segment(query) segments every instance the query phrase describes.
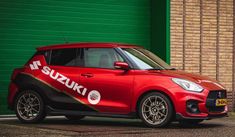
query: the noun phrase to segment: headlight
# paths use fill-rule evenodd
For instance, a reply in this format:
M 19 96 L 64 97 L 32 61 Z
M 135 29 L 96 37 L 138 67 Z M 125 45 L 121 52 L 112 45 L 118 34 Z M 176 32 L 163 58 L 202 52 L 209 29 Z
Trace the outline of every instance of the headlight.
M 180 86 L 184 89 L 190 91 L 197 92 L 201 92 L 203 89 L 201 86 L 193 82 L 187 80 L 176 78 L 172 78 L 173 82 L 174 82 Z

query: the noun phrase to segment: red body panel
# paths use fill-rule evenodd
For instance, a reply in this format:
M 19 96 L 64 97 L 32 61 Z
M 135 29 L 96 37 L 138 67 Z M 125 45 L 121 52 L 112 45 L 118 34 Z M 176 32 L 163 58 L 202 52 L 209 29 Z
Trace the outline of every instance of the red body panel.
M 90 73 L 94 75 L 91 77 L 84 77 L 84 76 L 80 78 L 80 83 L 89 89 L 94 89 L 99 91 L 101 95 L 101 99 L 100 103 L 95 106 L 93 106 L 102 112 L 112 113 L 125 114 L 131 113 L 130 112 L 131 108 L 130 107 L 133 91 L 133 84 L 134 76 L 132 72 L 123 72 L 123 70 L 115 70 L 87 68 L 80 69 L 82 74 Z
M 175 70 L 127 70 L 129 71 L 114 69 L 84 68 L 76 67 L 68 67 L 48 66 L 43 56 L 35 56 L 25 66 L 20 73 L 24 73 L 30 75 L 56 89 L 61 92 L 63 92 L 74 98 L 78 101 L 102 113 L 125 114 L 136 112 L 137 103 L 140 97 L 145 93 L 151 91 L 158 91 L 167 95 L 172 102 L 176 112 L 185 117 L 206 117 L 209 115 L 214 115 L 227 113 L 227 105 L 224 112 L 216 113 L 210 113 L 205 105 L 207 97 L 210 91 L 215 90 L 225 90 L 222 86 L 215 81 L 206 77 Z M 192 81 L 202 86 L 205 89 L 200 93 L 186 91 L 171 80 L 176 77 Z M 49 74 L 42 73 L 43 67 L 45 66 L 49 67 L 50 71 L 54 71 L 53 77 L 57 72 L 70 80 L 69 83 L 74 82 L 81 86 L 80 93 L 72 88 L 69 88 L 64 84 L 55 79 L 51 78 Z M 197 100 L 199 103 L 200 114 L 191 114 L 186 111 L 186 101 L 190 99 Z M 100 100 L 98 103 L 92 104 L 88 101 L 88 94 L 94 90 L 100 92 Z M 92 47 L 95 45 L 98 47 L 112 47 L 120 47 L 116 44 L 98 44 L 94 43 L 90 45 L 84 44 L 71 44 L 70 47 Z M 14 97 L 18 90 L 17 86 L 12 83 L 11 82 L 9 90 L 9 99 L 8 97 L 9 104 L 12 104 Z M 29 65 L 35 61 L 40 61 L 39 69 L 33 70 L 30 69 Z M 42 50 L 58 48 L 67 48 L 67 44 L 62 46 L 55 46 L 38 48 L 38 50 Z M 122 47 L 136 47 L 132 46 L 122 45 Z

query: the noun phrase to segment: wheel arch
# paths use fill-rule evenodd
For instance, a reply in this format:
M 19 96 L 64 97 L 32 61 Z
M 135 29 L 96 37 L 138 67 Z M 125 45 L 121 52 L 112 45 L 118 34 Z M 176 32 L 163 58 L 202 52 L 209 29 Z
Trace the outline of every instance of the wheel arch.
M 45 104 L 49 103 L 46 101 L 48 100 L 46 94 L 45 96 L 44 92 L 39 92 L 43 90 L 44 89 L 42 89 L 38 86 L 34 84 L 30 83 L 24 83 L 20 85 L 19 84 L 19 88 L 15 95 L 13 99 L 13 103 L 12 105 L 14 106 L 12 106 L 14 109 L 16 102 L 16 100 L 20 93 L 26 90 L 32 90 L 39 94 L 42 98 Z
M 161 90 L 151 89 L 153 90 L 148 90 L 142 93 L 138 98 L 135 106 L 135 110 L 138 117 L 139 112 L 138 114 L 139 109 L 138 108 L 141 101 L 143 97 L 144 97 L 148 94 L 151 93 L 156 92 L 160 93 L 164 95 L 168 98 L 171 103 L 173 108 L 174 116 L 173 116 L 174 118 L 176 114 L 175 105 L 171 96 L 165 92 Z

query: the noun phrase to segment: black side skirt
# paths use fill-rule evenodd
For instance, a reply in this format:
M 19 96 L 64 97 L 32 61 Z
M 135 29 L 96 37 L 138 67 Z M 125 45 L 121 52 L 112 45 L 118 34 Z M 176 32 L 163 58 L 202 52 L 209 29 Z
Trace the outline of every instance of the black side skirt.
M 123 114 L 117 114 L 103 113 L 92 111 L 94 112 L 90 111 L 81 111 L 69 110 L 55 109 L 49 106 L 47 106 L 46 109 L 48 115 L 74 115 L 72 116 L 80 115 L 89 116 L 104 117 L 122 118 L 138 118 L 136 114 L 137 113 Z

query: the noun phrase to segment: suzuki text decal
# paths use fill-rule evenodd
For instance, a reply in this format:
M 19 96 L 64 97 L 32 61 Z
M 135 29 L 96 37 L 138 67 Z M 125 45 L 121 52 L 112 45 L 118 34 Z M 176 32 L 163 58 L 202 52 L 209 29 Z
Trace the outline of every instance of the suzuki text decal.
M 40 61 L 34 61 L 32 62 L 34 63 L 29 65 L 31 70 L 35 70 L 40 68 L 38 67 L 42 65 L 41 64 Z
M 54 72 L 56 71 L 47 66 L 43 66 L 41 70 L 42 73 L 49 76 L 51 78 L 66 86 L 67 88 L 71 89 L 79 94 L 83 96 L 85 96 L 87 92 L 87 88 L 86 88 L 81 85 L 80 85 L 74 81 L 73 81 L 67 77 L 63 75 L 58 72 Z M 101 97 L 100 93 L 96 90 L 91 90 L 93 91 L 90 91 L 87 98 L 88 98 L 89 103 L 94 105 L 99 103 Z M 31 70 L 38 70 L 40 65 L 41 66 L 42 66 L 39 60 L 37 61 L 33 61 L 33 63 L 31 64 L 29 64 Z

